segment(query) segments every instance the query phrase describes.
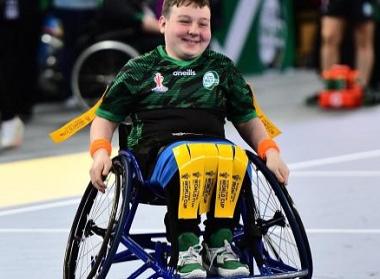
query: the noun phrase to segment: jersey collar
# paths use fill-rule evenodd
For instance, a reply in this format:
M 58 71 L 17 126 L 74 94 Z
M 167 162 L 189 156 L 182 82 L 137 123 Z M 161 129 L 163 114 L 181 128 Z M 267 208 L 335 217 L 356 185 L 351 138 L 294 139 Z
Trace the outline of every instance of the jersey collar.
M 173 58 L 168 55 L 166 51 L 162 45 L 161 45 L 159 46 L 158 47 L 158 51 L 162 58 L 171 62 L 181 67 L 185 67 L 188 66 L 200 58 L 202 55 L 199 56 L 191 60 L 180 60 Z

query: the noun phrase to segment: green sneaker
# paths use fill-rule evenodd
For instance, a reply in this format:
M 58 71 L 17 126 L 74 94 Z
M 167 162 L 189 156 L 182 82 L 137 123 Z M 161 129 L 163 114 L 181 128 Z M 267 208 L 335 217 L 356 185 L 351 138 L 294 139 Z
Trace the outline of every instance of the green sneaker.
M 206 270 L 202 267 L 202 259 L 200 253 L 202 249 L 199 239 L 194 233 L 183 233 L 178 237 L 179 255 L 177 267 L 177 274 L 182 278 L 206 278 L 207 274 Z
M 250 272 L 248 266 L 240 262 L 239 258 L 233 250 L 230 244 L 232 241 L 232 234 L 231 230 L 227 229 L 221 229 L 211 235 L 210 240 L 209 247 L 205 242 L 204 245 L 205 250 L 204 257 L 204 265 L 208 270 L 210 274 L 217 275 L 221 277 L 226 278 L 241 276 L 249 276 Z

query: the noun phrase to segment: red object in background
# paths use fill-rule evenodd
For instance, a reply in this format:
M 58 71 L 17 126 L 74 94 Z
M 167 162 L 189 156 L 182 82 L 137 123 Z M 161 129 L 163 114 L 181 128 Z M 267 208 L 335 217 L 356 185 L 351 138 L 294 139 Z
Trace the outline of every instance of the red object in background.
M 334 91 L 328 90 L 330 91 L 322 91 L 319 96 L 319 103 L 320 107 L 325 108 L 354 108 L 358 107 L 362 105 L 363 93 L 362 89 L 359 85 L 357 88 L 341 90 Z
M 358 85 L 358 80 L 359 72 L 356 70 L 351 69 L 349 66 L 345 65 L 340 65 L 336 64 L 331 67 L 331 69 L 323 71 L 322 74 L 322 78 L 325 80 L 345 80 L 347 84 L 347 88 L 350 88 L 355 86 Z
M 322 76 L 325 80 L 332 82 L 345 80 L 345 88 L 327 89 L 323 90 L 319 93 L 318 100 L 319 106 L 323 108 L 354 108 L 358 107 L 362 105 L 363 95 L 363 90 L 362 86 L 358 83 L 358 71 L 350 69 L 347 65 L 335 65 L 329 70 L 323 71 Z

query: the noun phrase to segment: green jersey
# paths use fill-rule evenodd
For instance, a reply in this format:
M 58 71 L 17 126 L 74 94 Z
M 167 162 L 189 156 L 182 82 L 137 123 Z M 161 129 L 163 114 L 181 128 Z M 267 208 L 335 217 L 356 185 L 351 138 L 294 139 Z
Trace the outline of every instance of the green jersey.
M 224 122 L 226 118 L 236 124 L 249 121 L 256 116 L 252 93 L 242 75 L 227 57 L 211 50 L 206 50 L 202 55 L 191 61 L 184 61 L 176 60 L 168 56 L 163 47 L 159 46 L 152 51 L 129 61 L 118 74 L 110 86 L 99 109 L 95 114 L 114 122 L 120 122 L 130 115 L 132 119 L 132 130 L 128 138 L 128 147 L 132 149 L 137 145 L 146 144 L 155 139 L 185 136 L 189 137 L 200 135 L 215 137 L 224 137 Z

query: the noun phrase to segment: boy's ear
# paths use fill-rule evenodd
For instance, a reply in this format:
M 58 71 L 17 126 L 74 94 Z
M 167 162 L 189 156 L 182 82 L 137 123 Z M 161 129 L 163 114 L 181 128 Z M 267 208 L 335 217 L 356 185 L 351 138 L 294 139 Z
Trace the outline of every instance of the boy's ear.
M 162 33 L 163 35 L 165 28 L 166 22 L 166 18 L 164 16 L 160 16 L 159 21 L 158 20 L 159 24 L 160 33 Z

